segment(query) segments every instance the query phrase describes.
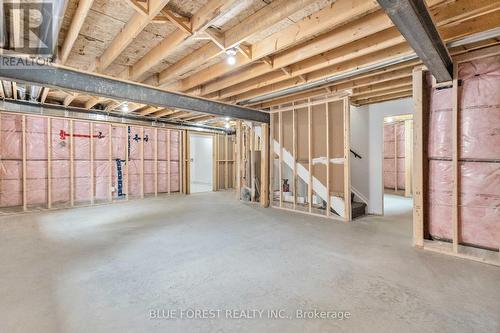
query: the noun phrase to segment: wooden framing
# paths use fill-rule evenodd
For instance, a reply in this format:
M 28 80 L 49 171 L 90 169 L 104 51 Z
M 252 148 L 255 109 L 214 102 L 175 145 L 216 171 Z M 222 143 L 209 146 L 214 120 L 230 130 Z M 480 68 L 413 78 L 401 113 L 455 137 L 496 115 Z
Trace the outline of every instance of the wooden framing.
M 90 121 L 89 127 L 90 125 L 89 145 L 90 143 L 90 174 L 89 172 L 90 178 L 90 202 L 92 206 L 94 204 L 95 188 L 95 181 L 94 183 L 95 178 L 94 157 L 94 142 L 93 138 L 94 134 L 94 123 Z
M 459 222 L 459 167 L 458 163 L 459 145 L 459 117 L 458 72 L 458 64 L 454 62 L 453 67 L 452 90 L 452 158 L 453 189 L 452 194 L 452 229 L 453 237 L 452 241 L 453 247 L 453 252 L 458 253 L 458 245 L 460 241 Z
M 235 135 L 221 134 L 214 134 L 214 158 L 215 166 L 213 172 L 214 191 L 234 189 L 239 185 L 235 183 L 234 176 L 234 166 L 237 161 L 235 158 L 234 153 L 237 148 L 237 132 Z M 233 154 L 229 153 L 230 146 Z M 230 170 L 231 170 L 233 177 L 230 177 Z
M 75 174 L 74 159 L 74 120 L 71 119 L 70 122 L 70 206 L 73 207 L 74 205 L 75 194 L 74 185 L 74 178 Z
M 305 103 L 297 103 L 289 107 L 276 107 L 271 110 L 271 131 L 274 127 L 280 132 L 277 136 L 273 133 L 270 137 L 272 147 L 276 144 L 279 171 L 276 176 L 271 170 L 270 183 L 275 185 L 278 176 L 280 189 L 272 188 L 276 185 L 267 186 L 270 190 L 274 203 L 273 207 L 294 211 L 305 212 L 309 214 L 329 217 L 333 219 L 349 221 L 352 219 L 350 196 L 350 150 L 349 143 L 350 137 L 349 96 L 343 96 L 335 99 L 309 100 Z M 285 164 L 289 166 L 290 172 L 294 176 L 293 203 L 290 199 L 284 200 L 282 179 L 290 177 L 283 169 Z M 307 185 L 299 191 L 299 179 Z M 274 199 L 274 194 L 279 192 L 281 197 L 279 201 Z M 319 123 L 324 124 L 324 129 L 315 126 Z M 290 134 L 287 138 L 282 137 L 284 133 Z M 304 192 L 299 201 L 299 195 L 300 191 Z M 273 154 L 271 154 L 271 166 L 273 163 Z M 276 118 L 279 124 L 275 126 Z M 331 195 L 336 197 L 334 202 Z M 290 114 L 284 117 L 285 112 Z M 333 211 L 340 213 L 334 215 Z
M 394 185 L 396 193 L 398 190 L 398 143 L 397 128 L 395 125 L 394 128 L 393 127 L 395 141 L 394 142 L 394 171 Z
M 459 96 L 459 83 L 458 68 L 460 63 L 500 54 L 500 48 L 495 47 L 487 49 L 479 50 L 454 59 L 453 79 L 451 83 L 452 95 L 452 156 L 451 160 L 452 170 L 452 208 L 451 226 L 452 236 L 451 243 L 435 240 L 430 240 L 427 229 L 428 185 L 428 164 L 427 147 L 428 129 L 430 84 L 426 82 L 426 70 L 421 67 L 415 68 L 413 76 L 413 94 L 415 113 L 413 133 L 414 140 L 413 149 L 413 163 L 414 217 L 413 221 L 414 245 L 423 249 L 490 264 L 500 266 L 500 254 L 497 252 L 476 248 L 462 244 L 460 234 L 460 168 L 459 159 L 460 139 L 459 135 L 460 131 L 459 124 L 460 113 Z
M 269 124 L 262 124 L 261 129 L 262 137 L 261 160 L 261 184 L 260 182 L 261 190 L 260 201 L 262 207 L 269 207 L 269 162 L 270 158 L 269 149 Z
M 344 199 L 345 215 L 344 219 L 349 222 L 352 218 L 351 201 L 351 189 L 350 166 L 350 108 L 349 97 L 347 96 L 343 98 L 343 102 L 344 140 L 344 192 Z
M 384 160 L 394 159 L 393 166 L 394 164 L 394 188 L 388 187 L 384 184 L 384 189 L 394 190 L 398 194 L 402 194 L 406 197 L 411 197 L 413 192 L 412 187 L 413 144 L 413 115 L 412 114 L 389 116 L 384 118 L 384 125 L 394 125 L 393 131 L 394 143 L 394 157 L 384 157 Z M 404 146 L 399 145 L 397 127 L 399 125 L 404 127 Z M 401 151 L 404 151 L 404 170 L 400 170 L 399 163 L 399 157 L 398 156 Z M 404 190 L 399 188 L 399 173 L 403 171 L 404 173 Z
M 112 182 L 113 178 L 112 171 L 112 129 L 114 125 L 125 129 L 124 147 L 128 147 L 128 126 L 121 123 L 96 121 L 92 120 L 80 120 L 88 124 L 89 132 L 89 179 L 90 183 L 89 190 L 89 195 L 90 199 L 88 203 L 78 203 L 77 206 L 87 206 L 98 205 L 116 202 L 113 198 L 113 193 Z M 27 118 L 39 118 L 46 119 L 47 123 L 47 127 L 45 133 L 47 137 L 45 142 L 47 153 L 47 176 L 46 209 L 60 209 L 65 207 L 62 205 L 54 205 L 52 197 L 53 189 L 53 172 L 52 168 L 53 164 L 52 147 L 53 128 L 52 119 L 63 119 L 69 121 L 69 131 L 68 135 L 69 147 L 69 190 L 68 207 L 75 207 L 75 157 L 74 122 L 79 120 L 62 117 L 33 114 L 34 115 L 26 115 L 22 113 L 6 111 L 0 111 L 0 115 L 7 114 L 19 115 L 21 120 L 21 167 L 22 171 L 21 180 L 22 194 L 21 205 L 21 209 L 24 213 L 30 211 L 29 201 L 27 196 L 28 190 L 28 184 L 27 163 L 28 159 L 27 152 Z M 95 182 L 96 178 L 95 171 L 95 150 L 93 136 L 96 131 L 95 124 L 103 124 L 107 126 L 109 133 L 109 141 L 107 145 L 108 156 L 105 158 L 109 166 L 105 172 L 107 180 L 107 200 L 100 200 L 96 202 L 95 197 L 96 193 Z M 123 172 L 124 191 L 126 200 L 129 200 L 128 189 L 129 166 L 128 152 L 125 155 L 125 166 Z M 179 142 L 179 151 L 182 149 L 181 142 Z M 145 183 L 143 177 L 141 177 L 141 184 Z M 155 168 L 157 168 L 157 159 L 155 159 Z M 181 132 L 181 129 L 172 129 Z M 178 172 L 182 172 L 181 166 Z M 156 172 L 155 182 L 158 176 Z M 168 169 L 168 176 L 170 173 L 170 169 Z M 159 128 L 154 128 L 156 132 Z M 165 129 L 170 132 L 170 128 Z M 183 161 L 179 160 L 180 165 Z M 170 181 L 170 175 L 167 179 Z M 40 206 L 35 209 L 39 210 Z M 168 191 L 171 192 L 169 187 Z
M 46 141 L 47 145 L 47 208 L 50 209 L 52 208 L 52 155 L 51 132 L 52 128 L 51 126 L 52 122 L 52 118 L 47 118 L 47 137 Z
M 24 114 L 22 117 L 22 181 L 23 197 L 22 201 L 23 205 L 23 211 L 27 211 L 27 157 L 27 153 L 26 130 L 26 117 Z
M 312 186 L 313 182 L 312 169 L 312 147 L 313 149 L 312 140 L 312 106 L 310 105 L 311 101 L 312 100 L 308 99 L 308 127 L 308 168 L 309 172 L 308 185 L 308 207 L 309 213 L 312 213 L 313 190 Z M 281 162 L 280 160 L 280 164 L 281 166 Z
M 405 128 L 405 196 L 410 197 L 413 192 L 412 188 L 413 188 L 412 180 L 413 150 L 412 140 L 413 136 L 413 120 L 404 120 Z

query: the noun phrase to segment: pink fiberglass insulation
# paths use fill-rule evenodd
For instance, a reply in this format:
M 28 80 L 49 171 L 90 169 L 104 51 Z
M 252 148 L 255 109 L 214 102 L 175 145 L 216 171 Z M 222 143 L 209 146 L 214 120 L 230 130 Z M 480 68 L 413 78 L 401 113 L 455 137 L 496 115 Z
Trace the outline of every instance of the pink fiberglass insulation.
M 52 176 L 51 182 L 52 194 L 52 202 L 56 204 L 63 203 L 69 203 L 70 199 L 70 179 L 71 175 L 70 168 L 70 139 L 63 133 L 70 133 L 70 121 L 66 119 L 59 119 L 55 118 L 50 120 L 51 122 L 51 154 Z
M 180 189 L 179 164 L 180 162 L 179 155 L 179 146 L 180 132 L 177 130 L 171 130 L 170 133 L 170 188 L 171 192 L 178 192 Z
M 155 192 L 155 129 L 148 127 L 143 128 L 136 126 L 130 126 L 93 123 L 91 132 L 90 122 L 81 120 L 73 120 L 73 138 L 69 119 L 26 116 L 26 203 L 28 207 L 37 206 L 47 207 L 49 182 L 51 186 L 51 202 L 58 205 L 69 205 L 71 198 L 71 140 L 73 140 L 73 167 L 74 174 L 73 187 L 75 203 L 89 203 L 92 198 L 96 202 L 109 200 L 110 192 L 113 198 L 126 197 L 127 157 L 128 161 L 129 196 L 140 197 L 142 184 L 146 195 Z M 0 207 L 19 207 L 23 205 L 23 174 L 22 115 L 1 113 L 0 121 Z M 170 183 L 170 192 L 179 191 L 179 130 L 158 129 L 158 149 L 157 153 L 158 165 L 158 192 L 168 192 Z M 49 153 L 52 179 L 48 179 Z M 144 183 L 141 182 L 141 173 L 144 173 Z M 168 152 L 170 152 L 170 167 L 168 163 Z M 142 147 L 144 160 L 142 165 Z M 90 178 L 93 170 L 94 179 Z M 170 140 L 170 147 L 166 146 Z M 91 156 L 93 151 L 93 163 Z
M 158 149 L 157 153 L 158 163 L 158 185 L 157 189 L 159 193 L 164 193 L 168 192 L 168 188 L 167 175 L 168 177 L 167 168 L 167 142 L 168 130 L 164 129 L 158 129 Z
M 500 160 L 500 56 L 496 56 L 462 64 L 459 69 L 459 76 L 462 80 L 460 104 L 460 136 L 461 158 Z
M 500 83 L 500 57 L 497 56 L 461 64 L 459 68 L 459 75 L 462 82 L 459 92 L 459 207 L 460 240 L 462 243 L 491 249 L 499 249 L 498 238 L 500 234 Z M 452 154 L 451 136 L 452 106 L 451 89 L 434 90 L 431 91 L 429 135 L 429 225 L 430 235 L 436 238 L 451 239 L 452 231 L 452 193 L 453 183 L 451 158 Z
M 41 206 L 47 203 L 47 177 L 48 157 L 47 153 L 48 127 L 47 123 L 48 119 L 40 117 L 26 117 L 26 192 L 27 205 L 32 206 Z
M 130 146 L 129 163 L 128 169 L 129 171 L 129 176 L 128 195 L 131 197 L 139 197 L 141 194 L 141 168 L 141 150 L 142 132 L 141 127 L 129 126 L 129 142 Z
M 397 186 L 398 190 L 405 188 L 405 133 L 404 122 L 400 122 L 396 123 L 384 124 L 384 149 L 383 172 L 383 176 L 384 188 L 395 189 L 396 177 L 396 164 L 395 157 L 397 148 Z
M 90 134 L 90 123 L 82 121 L 74 121 L 73 137 L 74 147 L 74 193 L 75 197 L 74 199 L 76 203 L 87 203 L 91 201 L 91 186 L 90 169 L 91 165 L 90 160 L 90 138 L 88 137 Z
M 108 124 L 103 124 L 97 123 L 93 125 L 92 139 L 94 158 L 94 199 L 97 201 L 109 200 L 109 181 L 110 167 L 109 163 L 110 133 Z
M 0 189 L 0 207 L 22 206 L 22 198 L 23 191 L 22 186 L 22 117 L 19 115 L 7 114 L 2 114 L 0 119 L 1 123 L 1 140 Z

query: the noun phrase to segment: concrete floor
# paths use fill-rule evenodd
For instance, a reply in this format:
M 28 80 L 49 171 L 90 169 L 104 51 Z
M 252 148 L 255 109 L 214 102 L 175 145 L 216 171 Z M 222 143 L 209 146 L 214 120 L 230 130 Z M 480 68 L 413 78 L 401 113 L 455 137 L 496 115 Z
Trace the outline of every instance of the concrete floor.
M 111 205 L 0 218 L 0 332 L 332 332 L 500 332 L 500 268 L 411 248 L 410 203 L 404 198 L 388 196 L 386 202 L 386 217 L 366 217 L 349 224 L 236 202 L 233 193 L 205 193 L 182 197 L 158 198 Z M 349 311 L 352 318 L 344 320 L 319 319 L 315 320 L 283 319 L 266 319 L 227 319 L 224 312 L 220 319 L 149 319 L 152 309 L 264 310 L 283 309 L 282 313 L 294 317 L 296 309 L 309 310 Z

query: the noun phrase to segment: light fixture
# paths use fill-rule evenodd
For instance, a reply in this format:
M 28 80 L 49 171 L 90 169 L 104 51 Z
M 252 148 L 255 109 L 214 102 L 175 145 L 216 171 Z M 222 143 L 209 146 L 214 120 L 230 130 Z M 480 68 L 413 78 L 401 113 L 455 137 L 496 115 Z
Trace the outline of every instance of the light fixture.
M 236 57 L 235 57 L 237 52 L 236 49 L 233 48 L 231 49 L 226 50 L 226 54 L 227 58 L 226 59 L 228 64 L 230 65 L 234 65 L 236 62 Z
M 225 117 L 226 122 L 230 121 L 230 117 Z
M 232 126 L 229 125 L 231 124 L 227 122 L 225 125 L 225 128 L 228 129 Z
M 129 111 L 129 106 L 128 102 L 124 102 L 121 107 L 122 112 L 126 113 L 127 112 Z

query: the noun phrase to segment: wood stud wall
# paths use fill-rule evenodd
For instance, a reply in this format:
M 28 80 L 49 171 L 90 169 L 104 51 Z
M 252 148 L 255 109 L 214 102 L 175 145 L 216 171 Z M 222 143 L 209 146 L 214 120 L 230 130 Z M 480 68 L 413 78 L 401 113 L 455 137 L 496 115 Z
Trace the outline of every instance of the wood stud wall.
M 69 203 L 70 208 L 75 206 L 75 168 L 74 124 L 75 120 L 71 119 L 49 116 L 29 115 L 29 117 L 47 118 L 47 138 L 46 142 L 47 156 L 47 209 L 51 209 L 55 208 L 52 201 L 53 174 L 52 167 L 52 123 L 52 119 L 67 119 L 69 123 L 69 176 L 70 180 Z M 29 211 L 27 196 L 27 140 L 26 136 L 27 130 L 27 115 L 21 115 L 21 124 L 22 170 L 22 211 Z M 89 187 L 90 205 L 95 205 L 95 169 L 94 156 L 95 152 L 94 145 L 91 138 L 93 137 L 95 124 L 104 124 L 104 123 L 92 121 L 84 121 L 89 123 L 89 133 L 90 131 L 89 146 L 90 151 L 89 158 L 89 173 L 91 181 L 91 186 Z M 127 125 L 106 123 L 108 127 L 109 134 L 108 151 L 108 168 L 107 172 L 108 182 L 108 198 L 106 202 L 114 202 L 112 188 L 112 172 L 113 168 L 112 161 L 112 126 L 127 128 Z M 170 134 L 172 130 L 180 131 L 179 142 L 179 153 L 181 153 L 182 142 L 181 140 L 183 131 L 176 129 L 164 129 L 168 132 L 167 160 L 167 175 L 168 189 L 167 193 L 171 194 L 170 164 L 171 160 L 170 151 Z M 157 140 L 158 136 L 158 128 L 155 128 L 154 161 L 154 196 L 158 196 L 158 144 Z M 144 140 L 140 146 L 141 161 L 140 174 L 140 197 L 144 199 Z M 123 173 L 124 174 L 123 183 L 124 193 L 129 193 L 129 163 L 128 154 L 125 154 L 125 163 Z M 180 166 L 182 161 L 179 156 L 179 187 L 182 191 L 182 169 Z M 128 136 L 125 134 L 124 148 L 128 146 Z M 0 112 L 0 115 L 4 114 L 9 115 L 16 114 L 9 112 Z M 144 127 L 140 127 L 143 138 L 144 136 Z M 130 195 L 126 195 L 124 200 L 129 200 Z
M 500 253 L 481 249 L 461 244 L 460 235 L 460 216 L 459 212 L 460 200 L 459 163 L 458 159 L 459 145 L 459 98 L 458 89 L 459 85 L 458 74 L 458 67 L 460 63 L 494 55 L 500 54 L 500 49 L 492 47 L 490 52 L 488 49 L 476 51 L 454 59 L 453 80 L 447 84 L 452 86 L 452 177 L 453 181 L 452 202 L 452 237 L 451 244 L 436 240 L 430 240 L 427 224 L 428 214 L 427 210 L 428 204 L 428 167 L 427 143 L 429 122 L 429 102 L 430 84 L 426 79 L 427 70 L 421 66 L 415 68 L 413 72 L 413 101 L 415 114 L 414 118 L 413 137 L 413 188 L 414 192 L 413 225 L 413 240 L 414 246 L 428 250 L 495 265 L 500 266 Z
M 270 187 L 272 206 L 283 209 L 346 220 L 351 220 L 350 159 L 350 134 L 349 119 L 350 105 L 348 96 L 341 96 L 333 98 L 312 99 L 279 107 L 275 107 L 271 110 L 270 141 Z M 285 151 L 293 157 L 293 166 L 288 167 L 293 178 L 290 182 L 290 192 L 293 192 L 293 200 L 289 202 L 285 200 L 283 192 L 283 180 L 285 173 L 284 169 L 285 165 L 284 158 Z M 298 204 L 297 195 L 299 179 L 297 172 L 299 163 L 309 171 L 308 179 L 304 182 L 307 186 L 306 193 L 307 202 Z M 317 177 L 326 189 L 326 207 L 320 208 L 312 203 L 315 193 L 313 185 Z M 343 197 L 345 216 L 341 217 L 330 211 L 331 195 L 336 193 Z M 343 158 L 343 168 L 335 168 L 335 164 L 327 162 L 325 166 L 314 162 L 319 156 L 329 161 L 333 158 Z M 340 156 L 332 156 L 334 145 L 342 145 Z M 299 130 L 299 125 L 303 128 L 303 121 L 299 120 L 299 112 L 307 118 L 305 126 L 306 130 Z M 305 159 L 301 160 L 299 146 L 303 147 L 301 151 L 304 155 L 304 147 L 308 147 Z M 285 150 L 286 142 L 290 139 L 284 140 L 285 132 L 288 139 L 291 135 L 291 145 Z M 278 142 L 280 152 L 274 153 L 274 140 Z M 324 142 L 314 142 L 320 137 L 324 138 Z M 324 129 L 317 127 L 320 123 L 325 124 Z M 278 170 L 275 170 L 275 159 L 277 159 Z M 285 112 L 289 112 L 291 116 L 284 117 Z M 332 188 L 332 184 L 338 187 L 342 184 L 339 188 Z M 332 109 L 332 105 L 339 105 L 333 109 Z M 323 180 L 322 171 L 326 175 Z M 280 188 L 275 188 L 277 183 Z M 279 180 L 273 179 L 277 176 Z M 340 175 L 338 170 L 342 170 Z

